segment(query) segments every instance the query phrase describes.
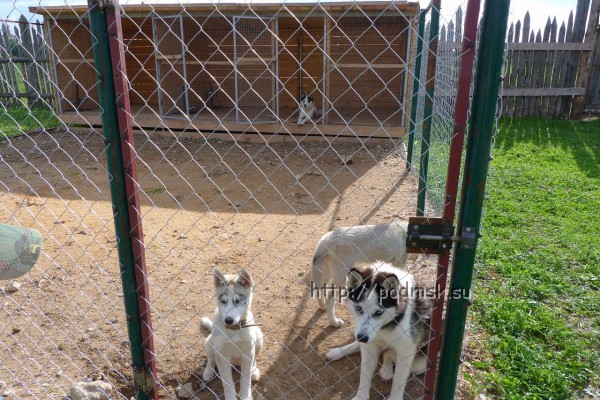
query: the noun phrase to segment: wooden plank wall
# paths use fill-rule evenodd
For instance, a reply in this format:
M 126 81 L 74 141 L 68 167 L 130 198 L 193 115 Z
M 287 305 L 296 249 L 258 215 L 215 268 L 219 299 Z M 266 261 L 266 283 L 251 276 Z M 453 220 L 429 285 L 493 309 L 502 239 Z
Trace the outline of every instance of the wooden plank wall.
M 502 94 L 502 113 L 506 116 L 528 116 L 548 118 L 568 118 L 581 113 L 581 107 L 575 106 L 574 99 L 582 104 L 586 94 L 590 97 L 591 80 L 582 78 L 594 72 L 592 52 L 598 41 L 598 35 L 595 31 L 594 15 L 597 20 L 599 0 L 595 0 L 590 8 L 590 0 L 578 0 L 575 16 L 571 11 L 566 24 L 562 21 L 559 28 L 556 18 L 548 18 L 543 29 L 530 30 L 530 15 L 528 11 L 523 20 L 510 25 L 507 38 L 507 49 Z M 587 34 L 585 34 L 588 14 L 590 15 Z
M 11 106 L 26 105 L 30 107 L 46 106 L 53 107 L 54 99 L 47 46 L 43 32 L 41 23 L 30 23 L 22 15 L 18 24 L 14 24 L 12 32 L 7 23 L 2 25 L 0 32 L 0 104 L 6 107 Z

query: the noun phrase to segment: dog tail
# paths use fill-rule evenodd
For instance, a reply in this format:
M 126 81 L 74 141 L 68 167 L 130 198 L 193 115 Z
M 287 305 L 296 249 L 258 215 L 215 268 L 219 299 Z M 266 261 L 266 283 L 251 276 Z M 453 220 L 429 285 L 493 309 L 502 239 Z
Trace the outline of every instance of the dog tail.
M 201 320 L 201 326 L 210 331 L 212 331 L 213 326 L 213 322 L 207 317 L 202 317 Z

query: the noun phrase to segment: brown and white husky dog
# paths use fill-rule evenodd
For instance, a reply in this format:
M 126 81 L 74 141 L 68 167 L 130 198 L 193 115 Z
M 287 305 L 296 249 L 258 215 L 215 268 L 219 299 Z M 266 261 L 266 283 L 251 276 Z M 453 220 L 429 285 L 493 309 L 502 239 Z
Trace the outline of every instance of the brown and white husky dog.
M 348 306 L 354 315 L 355 322 L 354 333 L 356 341 L 346 346 L 330 350 L 327 355 L 328 359 L 338 359 L 356 352 L 360 347 L 361 357 L 360 382 L 357 393 L 353 400 L 368 400 L 372 378 L 378 365 L 380 353 L 384 353 L 380 375 L 385 381 L 393 378 L 392 389 L 389 399 L 399 400 L 403 398 L 405 386 L 410 373 L 422 373 L 426 368 L 426 349 L 430 328 L 432 304 L 431 298 L 427 298 L 422 287 L 417 285 L 412 275 L 390 264 L 382 262 L 352 268 L 347 277 L 348 296 L 346 301 Z

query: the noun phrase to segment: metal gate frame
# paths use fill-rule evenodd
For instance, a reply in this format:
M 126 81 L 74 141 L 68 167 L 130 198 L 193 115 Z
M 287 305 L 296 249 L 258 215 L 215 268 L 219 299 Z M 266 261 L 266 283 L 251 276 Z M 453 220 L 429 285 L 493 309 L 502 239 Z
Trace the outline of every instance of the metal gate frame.
M 152 16 L 152 25 L 156 74 L 158 89 L 159 114 L 161 118 L 178 118 L 178 116 L 166 116 L 164 111 L 162 81 L 161 77 L 160 64 L 158 57 L 160 53 L 158 50 L 158 42 L 156 24 L 157 20 L 179 19 L 180 31 L 181 53 L 180 53 L 183 65 L 183 73 L 184 89 L 183 93 L 184 97 L 184 104 L 183 115 L 188 115 L 189 109 L 189 103 L 188 92 L 190 86 L 187 77 L 186 57 L 185 56 L 186 51 L 185 47 L 184 38 L 183 15 L 169 15 L 165 16 Z
M 275 74 L 275 84 L 273 90 L 273 95 L 275 102 L 274 110 L 271 110 L 275 118 L 267 120 L 253 120 L 240 114 L 239 101 L 239 94 L 238 77 L 240 74 L 238 69 L 237 38 L 240 34 L 236 27 L 237 22 L 243 19 L 271 21 L 274 25 L 274 31 L 264 28 L 277 38 L 279 33 L 278 17 L 273 17 L 269 18 L 265 17 L 243 16 L 233 16 L 233 29 L 234 65 L 235 99 L 236 121 L 238 123 L 246 123 L 250 124 L 257 123 L 279 123 L 279 51 L 278 40 L 274 40 L 274 45 L 272 49 L 272 52 L 275 65 L 275 69 L 273 72 L 270 66 L 266 66 L 265 71 L 268 70 Z M 249 43 L 250 48 L 253 43 Z M 249 87 L 253 87 L 251 83 Z M 272 98 L 269 102 L 270 102 L 274 99 Z

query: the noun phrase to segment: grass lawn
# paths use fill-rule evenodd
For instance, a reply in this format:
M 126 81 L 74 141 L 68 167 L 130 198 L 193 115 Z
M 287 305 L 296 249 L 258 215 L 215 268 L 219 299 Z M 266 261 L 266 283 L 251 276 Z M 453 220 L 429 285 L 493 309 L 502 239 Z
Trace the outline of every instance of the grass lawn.
M 600 121 L 562 121 L 531 119 L 502 120 L 495 145 L 484 218 L 484 236 L 479 248 L 471 322 L 476 335 L 485 339 L 474 343 L 467 343 L 467 349 L 476 349 L 477 356 L 464 378 L 473 383 L 474 394 L 484 393 L 495 398 L 518 399 L 539 399 L 600 398 Z
M 0 109 L 0 140 L 5 137 L 10 137 L 26 133 L 43 128 L 50 129 L 59 126 L 59 121 L 53 112 L 44 108 L 37 108 L 29 109 L 25 107 L 10 107 L 6 109 Z

